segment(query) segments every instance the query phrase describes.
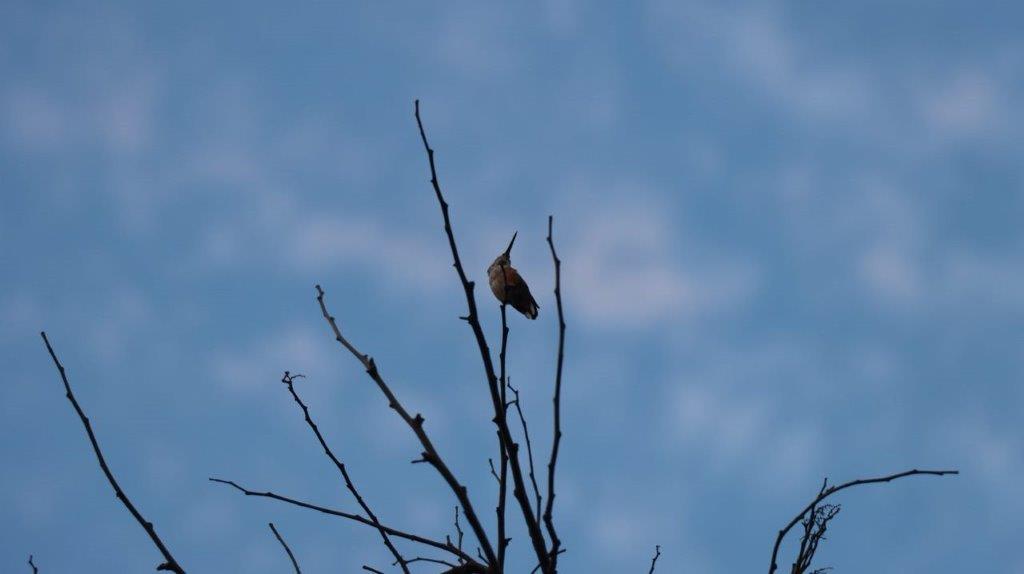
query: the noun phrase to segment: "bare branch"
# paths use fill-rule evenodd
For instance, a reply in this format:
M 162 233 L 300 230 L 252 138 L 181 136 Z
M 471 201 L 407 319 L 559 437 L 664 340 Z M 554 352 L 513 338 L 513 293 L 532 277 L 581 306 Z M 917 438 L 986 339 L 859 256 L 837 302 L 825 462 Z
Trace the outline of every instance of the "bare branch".
M 858 479 L 836 486 L 828 487 L 827 482 L 823 484 L 822 488 L 816 498 L 812 501 L 783 528 L 779 532 L 772 553 L 769 574 L 774 574 L 777 569 L 777 559 L 780 546 L 787 533 L 809 513 L 813 511 L 820 503 L 833 494 L 851 487 L 868 484 L 886 483 L 905 477 L 920 475 L 940 476 L 951 475 L 959 475 L 959 470 L 923 470 L 913 469 L 883 477 L 864 479 Z
M 560 443 L 562 437 L 560 407 L 566 324 L 565 325 L 561 291 L 561 262 L 557 255 L 553 241 L 553 216 L 549 216 L 547 241 L 549 245 L 555 272 L 555 283 L 554 292 L 556 300 L 558 315 L 559 333 L 554 395 L 553 400 L 553 439 L 551 455 L 548 465 L 548 483 L 546 507 L 544 515 L 544 520 L 552 546 L 551 553 L 552 569 L 556 569 L 561 542 L 556 532 L 553 520 L 553 509 L 555 497 L 555 475 Z
M 462 540 L 464 536 L 462 529 L 462 525 L 459 524 L 459 506 L 455 506 L 455 528 L 456 534 L 459 539 L 459 550 L 461 554 L 462 548 Z
M 504 571 L 505 557 L 510 539 L 506 536 L 506 510 L 509 460 L 508 451 L 499 431 L 498 436 L 501 470 L 498 478 L 499 488 L 499 495 L 496 510 L 497 517 L 498 557 L 499 571 Z M 507 409 L 507 396 L 505 386 L 507 379 L 506 358 L 509 330 L 507 322 L 507 305 L 504 301 L 508 301 L 508 286 L 505 282 L 506 276 L 504 267 L 501 268 L 501 275 L 506 296 L 500 306 L 500 311 L 502 327 L 501 338 L 501 346 L 499 355 L 501 392 L 500 399 L 504 409 Z
M 656 550 L 655 554 L 652 558 L 651 563 L 648 574 L 654 574 L 657 562 L 661 555 L 660 549 L 660 545 L 656 545 Z
M 534 493 L 536 504 L 536 512 L 538 516 L 541 514 L 542 499 L 536 479 L 531 439 L 529 435 L 527 423 L 521 405 L 520 394 L 518 390 L 510 384 L 510 380 L 506 380 L 506 385 L 513 393 L 515 397 L 511 403 L 515 405 L 518 416 L 520 420 L 524 435 L 524 439 L 527 449 L 529 468 L 529 476 Z
M 438 453 L 423 427 L 424 419 L 421 414 L 410 415 L 381 376 L 374 361 L 370 356 L 362 354 L 343 336 L 335 320 L 326 307 L 324 290 L 316 284 L 317 299 L 323 315 L 333 332 L 337 341 L 341 344 L 363 364 L 368 374 L 388 400 L 390 406 L 406 423 L 418 438 L 424 450 L 421 461 L 431 464 L 441 475 L 460 503 L 473 531 L 484 551 L 490 564 L 495 564 L 497 559 L 489 540 L 468 496 L 468 489 L 460 483 Z
M 424 562 L 438 564 L 446 566 L 450 569 L 458 566 L 444 560 L 427 557 L 416 557 L 409 560 L 408 563 Z
M 384 544 L 395 558 L 397 563 L 405 574 L 410 574 L 405 560 L 394 545 L 385 531 L 379 527 L 380 523 L 376 516 L 355 487 L 344 463 L 338 459 L 328 445 L 315 422 L 311 418 L 307 405 L 301 400 L 294 387 L 294 379 L 302 375 L 292 375 L 286 370 L 282 379 L 293 399 L 303 412 L 306 423 L 314 433 L 325 453 L 341 474 L 347 487 L 371 521 L 377 525 Z
M 268 498 L 322 513 L 347 519 L 377 529 L 378 525 L 363 516 L 329 508 L 302 501 L 268 491 L 262 492 L 250 490 L 230 480 L 215 478 L 210 477 L 209 481 L 230 486 L 248 496 Z M 388 535 L 418 543 L 442 550 L 469 562 L 475 562 L 472 557 L 460 550 L 450 543 L 444 543 L 403 531 L 384 525 L 380 525 Z
M 164 562 L 157 566 L 157 571 L 169 571 L 181 574 L 185 572 L 157 534 L 152 523 L 144 518 L 121 488 L 107 464 L 101 450 L 88 418 L 77 401 L 73 393 L 66 374 L 66 370 L 59 360 L 47 337 L 46 332 L 40 332 L 41 336 L 50 355 L 59 373 L 66 391 L 66 395 L 83 424 L 100 467 L 115 492 L 116 496 L 145 531 L 164 558 Z
M 445 230 L 453 258 L 453 265 L 458 275 L 465 294 L 468 311 L 467 315 L 463 317 L 471 327 L 482 359 L 495 415 L 494 421 L 501 439 L 509 456 L 509 462 L 513 480 L 513 494 L 519 504 L 532 545 L 545 574 L 553 574 L 554 570 L 551 557 L 548 553 L 544 536 L 539 523 L 539 517 L 535 516 L 528 496 L 526 492 L 522 469 L 518 457 L 518 446 L 513 441 L 507 425 L 506 408 L 501 399 L 499 384 L 485 335 L 480 324 L 474 293 L 475 283 L 469 280 L 462 265 L 452 228 L 448 204 L 444 199 L 438 179 L 434 157 L 434 151 L 429 145 L 420 115 L 419 100 L 415 101 L 415 117 L 423 145 L 427 155 L 431 174 L 431 183 L 442 212 Z
M 791 574 L 804 574 L 808 572 L 816 555 L 820 543 L 824 538 L 829 523 L 839 512 L 841 508 L 839 505 L 827 504 L 813 509 L 802 522 L 804 533 L 801 539 L 799 552 L 791 568 Z M 822 568 L 814 571 L 815 573 L 824 572 L 828 568 Z
M 295 570 L 296 574 L 301 574 L 301 570 L 297 561 L 292 551 L 278 531 L 273 523 L 271 522 L 268 524 L 274 535 L 280 543 L 286 552 Z
M 38 569 L 34 563 L 33 555 L 30 555 L 28 560 L 28 564 L 32 569 L 33 574 L 38 574 Z

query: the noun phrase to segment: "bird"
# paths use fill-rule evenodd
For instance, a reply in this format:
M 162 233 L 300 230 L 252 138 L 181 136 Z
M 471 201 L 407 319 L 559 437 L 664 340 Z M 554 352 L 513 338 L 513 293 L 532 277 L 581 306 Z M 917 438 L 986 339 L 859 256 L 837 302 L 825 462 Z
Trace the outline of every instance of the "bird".
M 518 232 L 515 232 L 505 251 L 498 256 L 489 267 L 487 271 L 491 290 L 499 302 L 510 305 L 529 319 L 534 320 L 538 317 L 539 306 L 532 295 L 527 284 L 510 262 L 510 253 Z

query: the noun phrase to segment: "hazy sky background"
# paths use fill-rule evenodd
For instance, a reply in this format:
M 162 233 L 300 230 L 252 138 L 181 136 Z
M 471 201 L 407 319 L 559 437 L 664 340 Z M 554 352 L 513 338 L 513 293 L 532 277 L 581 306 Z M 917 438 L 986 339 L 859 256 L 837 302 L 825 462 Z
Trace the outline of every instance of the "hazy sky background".
M 43 572 L 149 572 L 159 555 L 110 492 L 37 334 L 47 329 L 122 484 L 190 572 L 287 572 L 290 566 L 265 524 L 275 520 L 307 572 L 356 572 L 363 563 L 385 568 L 390 559 L 372 529 L 232 492 L 205 480 L 214 475 L 347 510 L 357 508 L 278 380 L 285 369 L 305 373 L 298 390 L 383 521 L 435 537 L 451 533 L 452 497 L 431 468 L 410 464 L 419 448 L 353 358 L 335 345 L 315 306 L 313 284 L 321 282 L 345 333 L 377 362 L 409 409 L 422 412 L 437 444 L 490 524 L 496 489 L 486 464 L 494 443 L 479 357 L 460 315 L 465 311 L 411 111 L 420 97 L 467 269 L 477 281 L 515 229 L 520 234 L 512 260 L 528 278 L 542 308 L 536 323 L 513 316 L 509 372 L 521 389 L 539 451 L 547 452 L 556 325 L 544 224 L 553 213 L 563 264 L 568 334 L 559 512 L 566 572 L 645 572 L 656 543 L 663 549 L 659 573 L 718 574 L 765 571 L 775 533 L 828 477 L 837 481 L 919 467 L 959 467 L 960 478 L 924 478 L 848 492 L 819 559 L 839 572 L 1024 573 L 1024 435 L 1021 421 L 1024 308 L 1022 145 L 1024 10 L 1009 3 L 764 3 L 647 1 L 630 4 L 561 2 L 405 4 L 125 3 L 4 2 L 0 8 L 0 369 L 0 571 L 20 572 L 31 552 Z M 498 335 L 496 302 L 482 289 L 479 301 L 493 346 Z M 515 571 L 533 567 L 523 532 L 514 531 Z

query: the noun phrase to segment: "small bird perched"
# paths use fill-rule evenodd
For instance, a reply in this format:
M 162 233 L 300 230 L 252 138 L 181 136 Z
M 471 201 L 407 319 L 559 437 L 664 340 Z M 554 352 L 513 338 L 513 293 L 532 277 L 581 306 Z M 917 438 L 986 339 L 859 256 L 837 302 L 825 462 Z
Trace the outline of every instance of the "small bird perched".
M 505 251 L 497 257 L 487 270 L 491 289 L 495 296 L 500 302 L 509 304 L 515 309 L 530 319 L 537 319 L 539 306 L 531 294 L 528 286 L 517 271 L 510 265 L 510 253 L 518 232 L 516 232 Z

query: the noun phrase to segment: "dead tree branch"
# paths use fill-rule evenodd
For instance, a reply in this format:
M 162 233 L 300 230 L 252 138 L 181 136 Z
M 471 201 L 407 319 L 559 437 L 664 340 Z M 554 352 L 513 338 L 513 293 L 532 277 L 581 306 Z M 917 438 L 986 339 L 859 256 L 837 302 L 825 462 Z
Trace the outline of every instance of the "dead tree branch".
M 295 570 L 296 574 L 301 574 L 301 570 L 297 561 L 292 551 L 272 522 L 268 523 L 268 524 L 274 535 L 286 552 Z
M 247 496 L 251 496 L 271 499 L 318 512 L 347 519 L 377 529 L 378 525 L 368 518 L 359 515 L 317 505 L 267 491 L 261 492 L 248 489 L 231 480 L 210 477 L 209 481 L 230 486 Z M 380 527 L 390 536 L 407 540 L 435 548 L 449 553 L 468 562 L 476 562 L 473 558 L 450 543 L 438 541 L 381 524 Z M 477 563 L 483 573 L 487 571 L 485 567 Z
M 325 301 L 325 293 L 321 286 L 316 285 L 317 299 L 323 316 L 333 332 L 337 341 L 362 363 L 368 374 L 388 400 L 389 405 L 407 424 L 419 440 L 424 450 L 419 461 L 428 463 L 436 469 L 456 496 L 474 533 L 486 556 L 487 562 L 493 565 L 498 563 L 492 546 L 468 496 L 468 489 L 459 482 L 437 451 L 424 429 L 424 417 L 418 413 L 414 416 L 410 415 L 381 376 L 373 358 L 358 351 L 342 334 L 335 319 L 328 311 Z
M 34 561 L 33 555 L 30 555 L 28 560 L 28 564 L 32 569 L 33 574 L 38 574 L 38 569 L 35 564 Z
M 49 353 L 59 373 L 66 391 L 66 395 L 83 424 L 100 467 L 115 492 L 116 496 L 139 524 L 145 531 L 164 558 L 164 562 L 157 566 L 157 571 L 169 571 L 181 574 L 185 572 L 173 556 L 156 532 L 153 524 L 144 518 L 121 488 L 107 464 L 99 445 L 88 418 L 77 401 L 73 393 L 66 374 L 66 370 L 59 360 L 47 337 L 46 332 L 40 332 L 41 336 Z
M 482 358 L 495 416 L 494 421 L 498 429 L 499 436 L 509 454 L 509 463 L 513 481 L 513 494 L 519 504 L 530 539 L 541 566 L 541 570 L 546 574 L 554 574 L 553 560 L 552 556 L 557 556 L 557 552 L 553 552 L 549 555 L 543 533 L 538 522 L 539 518 L 535 516 L 525 486 L 522 469 L 518 455 L 518 445 L 513 442 L 507 423 L 506 409 L 501 399 L 499 384 L 485 335 L 480 324 L 474 293 L 475 282 L 469 280 L 463 267 L 451 225 L 448 203 L 444 199 L 437 175 L 433 149 L 429 145 L 420 115 L 418 99 L 415 103 L 415 117 L 423 145 L 427 155 L 431 174 L 430 181 L 441 209 L 445 229 L 453 259 L 453 263 L 463 288 L 467 302 L 468 314 L 463 318 L 471 327 Z
M 515 407 L 521 424 L 527 449 L 529 467 L 529 476 L 533 490 L 536 504 L 536 512 L 539 517 L 541 513 L 542 498 L 536 478 L 531 440 L 529 435 L 527 422 L 522 409 L 519 390 L 513 386 L 508 378 L 505 383 L 508 389 L 513 392 L 514 398 L 511 402 Z
M 306 422 L 315 435 L 325 454 L 335 466 L 343 477 L 346 486 L 370 520 L 378 526 L 378 530 L 385 545 L 394 557 L 404 573 L 409 574 L 407 563 L 392 542 L 389 536 L 380 526 L 380 522 L 356 488 L 347 470 L 346 466 L 332 451 L 310 414 L 307 406 L 298 395 L 294 387 L 294 379 L 301 375 L 291 375 L 287 370 L 283 376 L 282 381 L 286 386 L 293 399 L 302 411 Z
M 822 501 L 840 491 L 856 486 L 869 484 L 886 483 L 902 478 L 916 475 L 935 476 L 956 475 L 960 472 L 956 470 L 922 470 L 915 469 L 877 478 L 859 479 L 847 482 L 837 486 L 827 486 L 827 480 L 823 485 L 817 496 L 778 533 L 772 553 L 769 574 L 774 574 L 778 568 L 777 563 L 778 552 L 783 540 L 790 530 L 807 515 L 814 512 Z M 824 527 L 821 527 L 821 535 L 824 535 Z M 813 541 L 815 548 L 819 539 Z M 829 520 L 835 516 L 834 512 Z M 804 542 L 802 546 L 810 542 Z M 803 547 L 800 552 L 804 552 Z
M 501 470 L 498 477 L 499 489 L 499 495 L 496 509 L 497 517 L 498 557 L 499 571 L 504 571 L 505 557 L 510 540 L 506 534 L 506 511 L 509 458 L 505 443 L 498 431 L 498 436 Z M 507 396 L 505 388 L 507 379 L 506 358 L 509 330 L 507 322 L 507 303 L 501 302 L 500 309 L 502 326 L 501 345 L 499 356 L 500 370 L 501 395 L 500 399 L 507 413 Z M 504 287 L 506 294 L 504 301 L 508 301 L 508 288 L 507 283 Z M 501 275 L 504 282 L 506 276 L 503 268 Z
M 556 570 L 561 542 L 556 532 L 553 520 L 553 509 L 555 497 L 555 475 L 560 443 L 562 437 L 560 408 L 565 336 L 566 327 L 561 296 L 561 261 L 557 255 L 553 241 L 553 216 L 549 216 L 547 241 L 550 249 L 555 272 L 555 283 L 554 292 L 557 306 L 559 330 L 555 384 L 553 400 L 553 440 L 550 459 L 548 465 L 548 484 L 546 505 L 544 520 L 551 543 L 551 554 L 552 570 Z
M 656 550 L 655 554 L 652 558 L 651 563 L 648 574 L 654 574 L 657 562 L 661 555 L 660 549 L 660 545 L 656 545 Z

